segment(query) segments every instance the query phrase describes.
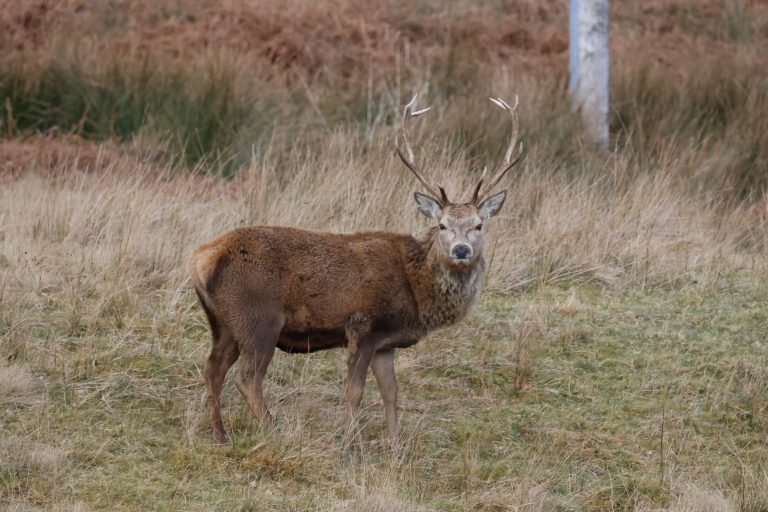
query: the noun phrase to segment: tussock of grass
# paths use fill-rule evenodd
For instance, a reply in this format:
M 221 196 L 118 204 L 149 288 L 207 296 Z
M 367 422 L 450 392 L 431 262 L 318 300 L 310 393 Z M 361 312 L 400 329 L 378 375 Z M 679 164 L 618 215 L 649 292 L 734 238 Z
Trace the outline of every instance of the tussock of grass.
M 30 403 L 35 397 L 36 382 L 25 368 L 19 365 L 12 364 L 10 365 L 0 364 L 0 403 L 7 405 Z
M 644 507 L 638 510 L 646 511 L 691 512 L 729 512 L 733 511 L 756 512 L 763 510 L 768 506 L 768 499 L 766 499 L 764 482 L 756 481 L 745 482 L 746 487 L 735 493 L 728 495 L 721 490 L 702 486 L 690 481 L 682 481 L 674 484 L 677 495 L 670 506 L 660 509 Z
M 764 114 L 768 105 L 768 74 L 754 72 L 756 61 L 761 60 L 751 48 L 739 50 L 735 55 L 721 50 L 702 56 L 693 68 L 677 65 L 673 71 L 652 61 L 639 60 L 632 72 L 614 74 L 614 128 L 639 154 L 668 155 L 673 152 L 679 155 L 686 142 L 700 155 L 707 153 L 700 166 L 689 176 L 690 186 L 698 188 L 717 199 L 754 199 L 761 196 L 766 186 L 768 143 L 763 135 L 768 128 Z M 671 53 L 666 57 L 676 63 L 686 58 L 685 54 Z
M 6 455 L 3 464 L 3 470 L 10 472 L 14 472 L 20 474 L 35 473 L 45 475 L 55 475 L 65 459 L 65 455 L 62 451 L 47 445 L 31 445 L 14 439 L 4 441 L 3 451 Z
M 68 470 L 67 454 L 65 450 L 49 445 L 31 442 L 25 438 L 17 437 L 10 435 L 0 440 L 0 449 L 3 455 L 0 461 L 0 484 L 2 488 L 0 495 L 0 503 L 8 506 L 17 501 L 16 507 L 23 510 L 24 503 L 53 503 L 60 494 L 60 490 Z
M 238 64 L 213 58 L 196 66 L 167 65 L 150 58 L 117 62 L 108 60 L 101 53 L 87 53 L 74 49 L 38 66 L 32 66 L 21 58 L 11 58 L 4 63 L 0 84 L 0 96 L 5 99 L 4 131 L 6 136 L 35 131 L 43 132 L 55 129 L 89 139 L 125 141 L 152 134 L 166 150 L 166 160 L 180 159 L 181 165 L 190 165 L 207 159 L 225 164 L 249 144 L 242 136 L 243 127 L 247 126 L 253 139 L 258 139 L 258 132 L 254 132 L 261 118 L 271 118 L 268 105 L 246 100 L 236 89 L 243 83 L 236 78 Z M 249 86 L 259 89 L 259 84 L 251 81 Z

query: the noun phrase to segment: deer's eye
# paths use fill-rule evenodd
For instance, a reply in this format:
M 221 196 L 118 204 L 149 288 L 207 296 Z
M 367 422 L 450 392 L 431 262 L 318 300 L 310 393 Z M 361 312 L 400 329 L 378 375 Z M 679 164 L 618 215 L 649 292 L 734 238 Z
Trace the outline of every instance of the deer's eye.
M 439 228 L 442 232 L 442 230 L 446 230 L 447 229 L 445 225 L 441 223 L 439 224 Z
M 483 224 L 478 224 L 475 229 L 478 231 L 481 231 L 483 226 L 481 225 Z

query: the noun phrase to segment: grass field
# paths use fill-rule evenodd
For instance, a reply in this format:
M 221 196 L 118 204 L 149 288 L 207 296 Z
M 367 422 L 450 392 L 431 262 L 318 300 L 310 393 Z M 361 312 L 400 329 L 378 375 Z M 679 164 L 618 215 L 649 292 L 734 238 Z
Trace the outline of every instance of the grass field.
M 613 1 L 613 151 L 606 155 L 588 145 L 566 100 L 566 2 L 416 2 L 265 3 L 256 11 L 248 3 L 176 0 L 82 4 L 63 1 L 0 4 L 0 507 L 12 510 L 391 510 L 768 512 L 768 201 L 764 192 L 768 174 L 768 10 L 763 2 L 658 0 L 636 7 Z M 184 265 L 194 246 L 232 227 L 251 224 L 275 224 L 344 232 L 371 229 L 417 232 L 429 225 L 416 214 L 411 195 L 417 184 L 393 155 L 394 120 L 414 90 L 434 109 L 416 129 L 418 154 L 452 191 L 463 191 L 498 156 L 509 134 L 504 118 L 485 97 L 520 95 L 525 161 L 507 183 L 510 198 L 490 228 L 489 274 L 485 294 L 462 325 L 439 331 L 397 356 L 403 436 L 396 455 L 387 455 L 382 402 L 371 378 L 364 398 L 360 437 L 353 451 L 343 449 L 341 390 L 347 354 L 277 355 L 267 377 L 268 402 L 277 422 L 272 430 L 259 429 L 231 381 L 224 387 L 224 420 L 233 444 L 213 446 L 203 399 L 202 365 L 210 345 L 208 326 L 189 284 Z

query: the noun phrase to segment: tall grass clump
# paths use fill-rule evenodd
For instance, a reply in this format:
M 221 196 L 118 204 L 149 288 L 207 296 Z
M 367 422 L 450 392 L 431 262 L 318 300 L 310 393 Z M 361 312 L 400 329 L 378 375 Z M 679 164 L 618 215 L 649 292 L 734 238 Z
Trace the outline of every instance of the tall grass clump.
M 99 141 L 109 140 L 128 141 L 140 135 L 151 135 L 164 143 L 168 159 L 177 159 L 185 166 L 193 166 L 203 160 L 215 167 L 246 151 L 251 141 L 257 140 L 270 130 L 265 120 L 274 118 L 276 98 L 259 98 L 242 90 L 243 80 L 239 79 L 236 65 L 213 57 L 191 64 L 167 62 L 148 56 L 117 61 L 97 53 L 84 55 L 75 52 L 36 63 L 29 63 L 20 58 L 10 58 L 0 66 L 0 94 L 4 99 L 3 130 L 8 137 L 33 131 L 46 132 L 54 129 Z M 259 85 L 251 76 L 249 85 L 259 91 Z
M 702 165 L 687 176 L 692 186 L 708 193 L 714 198 L 735 201 L 760 199 L 768 185 L 768 121 L 764 114 L 768 109 L 768 74 L 754 67 L 763 59 L 751 50 L 742 50 L 735 55 L 720 53 L 702 56 L 694 66 L 663 66 L 650 59 L 641 59 L 631 67 L 617 64 L 617 71 L 614 75 L 612 130 L 618 134 L 618 145 L 626 145 L 643 154 L 657 155 L 683 152 L 687 147 L 701 155 Z

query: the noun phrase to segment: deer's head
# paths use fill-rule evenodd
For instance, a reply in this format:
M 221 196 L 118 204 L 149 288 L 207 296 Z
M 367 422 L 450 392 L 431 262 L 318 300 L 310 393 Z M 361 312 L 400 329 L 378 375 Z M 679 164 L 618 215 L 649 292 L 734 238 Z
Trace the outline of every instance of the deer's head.
M 490 195 L 492 190 L 506 173 L 520 160 L 523 148 L 519 149 L 513 159 L 513 153 L 517 144 L 518 130 L 517 114 L 518 100 L 512 107 L 500 99 L 491 99 L 496 105 L 505 110 L 511 115 L 513 127 L 511 142 L 506 152 L 504 162 L 500 169 L 483 189 L 485 171 L 474 188 L 471 197 L 465 202 L 452 202 L 443 187 L 426 179 L 421 169 L 416 165 L 412 148 L 408 140 L 406 128 L 408 120 L 427 112 L 429 108 L 413 111 L 416 95 L 405 107 L 399 136 L 396 140 L 396 150 L 403 163 L 410 169 L 423 185 L 427 193 L 415 192 L 414 196 L 419 212 L 435 221 L 438 227 L 437 256 L 442 266 L 454 271 L 468 270 L 474 267 L 482 255 L 485 242 L 485 222 L 498 213 L 504 203 L 507 194 L 506 190 Z M 405 148 L 405 154 L 400 147 L 401 140 Z

